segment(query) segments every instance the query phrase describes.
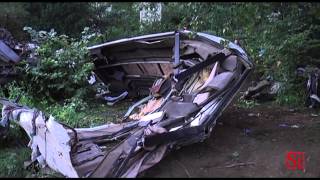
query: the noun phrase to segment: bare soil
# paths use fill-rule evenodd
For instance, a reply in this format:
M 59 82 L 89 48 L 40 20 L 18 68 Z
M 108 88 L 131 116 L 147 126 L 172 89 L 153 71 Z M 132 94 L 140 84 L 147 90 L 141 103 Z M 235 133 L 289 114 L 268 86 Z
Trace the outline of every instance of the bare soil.
M 271 105 L 259 105 L 249 109 L 241 108 L 234 105 L 230 105 L 219 119 L 217 124 L 210 137 L 203 142 L 184 147 L 169 154 L 162 161 L 140 175 L 140 177 L 320 177 L 320 114 L 308 109 L 297 110 Z M 305 153 L 305 171 L 297 170 L 288 170 L 285 165 L 286 155 L 288 151 L 297 151 Z

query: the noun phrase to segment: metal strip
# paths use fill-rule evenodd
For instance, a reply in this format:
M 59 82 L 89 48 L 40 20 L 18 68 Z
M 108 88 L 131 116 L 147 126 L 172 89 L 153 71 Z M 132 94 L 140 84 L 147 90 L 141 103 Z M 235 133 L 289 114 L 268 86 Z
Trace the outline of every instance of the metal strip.
M 168 61 L 137 61 L 133 62 L 128 62 L 118 63 L 106 65 L 101 66 L 96 68 L 97 69 L 102 69 L 111 67 L 123 65 L 135 64 L 152 63 L 150 64 L 155 63 L 165 64 L 169 64 L 172 62 Z
M 177 66 L 179 65 L 180 59 L 180 36 L 179 32 L 176 32 L 175 35 L 175 40 L 174 55 L 174 73 L 176 76 L 179 72 L 179 70 Z

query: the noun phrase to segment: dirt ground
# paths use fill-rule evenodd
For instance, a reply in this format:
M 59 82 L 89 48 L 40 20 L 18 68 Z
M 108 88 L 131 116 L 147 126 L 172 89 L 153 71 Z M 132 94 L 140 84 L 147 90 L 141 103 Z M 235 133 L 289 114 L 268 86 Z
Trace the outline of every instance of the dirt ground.
M 320 114 L 308 109 L 300 110 L 291 109 L 272 105 L 260 105 L 250 109 L 246 109 L 231 105 L 218 120 L 218 122 L 212 134 L 206 141 L 181 148 L 172 152 L 159 163 L 153 167 L 141 174 L 140 177 L 320 177 Z M 286 155 L 288 151 L 297 151 L 305 153 L 305 171 L 297 170 L 288 170 L 285 165 Z M 239 163 L 247 163 L 240 167 Z

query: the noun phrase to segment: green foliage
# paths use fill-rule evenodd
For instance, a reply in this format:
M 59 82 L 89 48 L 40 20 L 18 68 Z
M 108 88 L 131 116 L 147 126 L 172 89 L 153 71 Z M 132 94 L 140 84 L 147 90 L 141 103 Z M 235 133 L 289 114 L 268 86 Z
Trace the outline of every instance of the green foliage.
M 17 124 L 11 122 L 10 126 L 10 130 L 7 135 L 6 138 L 1 137 L 0 144 L 0 177 L 25 177 L 28 173 L 28 171 L 24 169 L 23 165 L 25 161 L 29 159 L 30 157 L 31 150 L 25 146 L 25 148 L 23 145 L 24 141 L 27 142 L 27 138 L 26 135 Z
M 26 3 L 25 6 L 26 11 L 30 14 L 29 19 L 25 23 L 39 30 L 39 29 L 48 31 L 53 28 L 60 34 L 67 34 L 68 36 L 77 37 L 85 27 L 91 25 L 91 19 L 92 13 L 90 12 L 89 3 L 85 2 L 67 3 L 38 3 L 40 2 L 34 3 Z
M 20 103 L 26 105 L 33 106 L 37 104 L 35 100 L 24 90 L 24 88 L 17 83 L 16 82 L 12 82 L 7 84 L 6 84 L 1 88 L 0 92 L 0 96 L 1 98 L 5 98 L 9 99 L 14 100 L 18 97 L 20 96 L 19 104 Z M 7 94 L 3 91 L 7 91 L 8 96 L 4 95 Z
M 0 153 L 0 170 L 1 168 L 0 175 L 2 177 L 25 177 L 28 172 L 29 171 L 24 170 L 23 163 L 26 159 L 27 161 L 30 156 L 30 150 L 26 148 L 20 148 L 12 149 L 7 148 L 5 149 L 1 148 Z
M 1 12 L 0 15 L 0 27 L 2 27 L 7 28 L 16 39 L 24 39 L 26 38 L 25 34 L 21 32 L 22 27 L 23 29 L 24 24 L 28 19 L 30 16 L 29 12 L 25 9 L 25 3 L 24 3 L 23 3 L 2 2 L 0 5 Z
M 73 127 L 79 127 L 79 125 L 77 125 L 83 121 L 84 120 L 80 118 L 82 114 L 80 113 L 82 112 L 77 111 L 77 105 L 73 102 L 69 102 L 71 103 L 66 103 L 63 105 L 62 106 L 57 104 L 57 105 L 52 106 L 52 105 L 48 107 L 46 112 L 50 112 L 50 114 L 60 121 Z
M 29 32 L 33 40 L 39 42 L 40 46 L 37 50 L 38 57 L 40 60 L 39 64 L 35 67 L 27 65 L 25 69 L 26 73 L 24 81 L 24 86 L 28 92 L 30 94 L 35 98 L 42 100 L 46 99 L 52 102 L 67 99 L 74 97 L 81 98 L 85 97 L 90 93 L 90 88 L 87 79 L 88 76 L 93 69 L 93 63 L 90 61 L 87 46 L 94 41 L 96 42 L 102 36 L 99 34 L 88 34 L 89 29 L 85 27 L 80 40 L 76 40 L 65 35 L 58 35 L 53 29 L 49 32 L 43 31 L 36 32 L 32 28 L 26 27 L 25 30 Z
M 305 85 L 303 81 L 300 81 L 300 84 L 291 83 L 287 83 L 283 85 L 285 86 L 281 88 L 279 93 L 277 96 L 276 102 L 281 105 L 287 105 L 292 107 L 299 106 L 304 106 L 306 97 L 305 89 L 302 89 Z

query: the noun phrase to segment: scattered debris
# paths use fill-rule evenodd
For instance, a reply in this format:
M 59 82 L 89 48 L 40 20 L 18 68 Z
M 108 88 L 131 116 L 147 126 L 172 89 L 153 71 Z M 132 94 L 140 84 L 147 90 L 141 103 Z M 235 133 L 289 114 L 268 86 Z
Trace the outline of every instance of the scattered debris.
M 294 128 L 299 128 L 301 126 L 297 125 L 292 125 L 289 127 Z
M 281 87 L 281 83 L 265 79 L 263 80 L 253 84 L 256 84 L 248 88 L 248 90 L 244 93 L 243 98 L 247 100 L 252 99 L 256 99 L 262 101 L 267 101 L 274 100 Z
M 236 151 L 237 152 L 232 153 L 233 158 L 234 157 L 238 157 L 239 155 L 240 154 Z
M 248 116 L 251 117 L 256 115 L 253 113 L 249 113 Z
M 248 116 L 251 117 L 260 117 L 262 115 L 259 113 L 249 113 Z
M 105 96 L 104 98 L 107 102 L 108 105 L 112 106 L 116 103 L 126 98 L 128 94 L 128 92 L 126 91 L 124 92 L 119 95 L 114 97 L 110 96 Z
M 310 115 L 313 117 L 318 117 L 320 115 L 312 113 Z
M 296 109 L 292 108 L 291 109 L 290 107 L 289 112 L 296 112 Z
M 22 44 L 18 43 L 13 37 L 11 33 L 7 30 L 3 28 L 0 28 L 0 85 L 10 82 L 15 79 L 21 74 L 16 67 L 16 66 L 22 59 L 26 59 L 27 63 L 29 63 L 29 65 L 32 65 L 37 62 L 37 60 L 35 50 L 35 49 L 39 47 L 32 43 Z
M 251 134 L 252 130 L 249 128 L 244 128 L 244 135 L 247 136 Z
M 255 165 L 255 163 L 253 162 L 249 162 L 245 163 L 236 163 L 225 166 L 226 168 L 230 168 L 235 167 L 242 166 Z
M 320 79 L 320 70 L 318 67 L 308 66 L 305 68 L 303 68 L 301 67 L 297 69 L 297 75 L 305 77 L 307 79 L 306 86 L 306 95 L 307 93 L 306 105 L 310 108 L 315 108 L 320 107 L 320 89 L 319 85 Z
M 279 124 L 279 127 L 288 128 L 286 127 L 295 128 L 300 128 L 300 126 L 296 124 L 294 125 L 288 125 L 287 123 L 286 123 Z
M 0 84 L 4 84 L 9 82 L 19 75 L 18 74 L 17 70 L 14 65 L 20 62 L 21 58 L 15 48 L 17 44 L 10 32 L 3 28 L 0 28 Z
M 283 124 L 279 124 L 279 127 L 289 127 L 289 125 L 285 123 L 281 123 Z

